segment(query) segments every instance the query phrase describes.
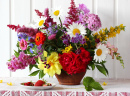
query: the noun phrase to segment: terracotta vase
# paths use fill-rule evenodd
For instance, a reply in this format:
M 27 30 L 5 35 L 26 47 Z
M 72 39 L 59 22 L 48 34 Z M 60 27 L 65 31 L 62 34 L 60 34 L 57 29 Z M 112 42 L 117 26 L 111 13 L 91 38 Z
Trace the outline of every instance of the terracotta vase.
M 59 84 L 64 85 L 79 85 L 86 72 L 76 73 L 78 74 L 69 75 L 64 71 L 62 70 L 60 75 L 56 74 L 55 75 L 58 80 Z

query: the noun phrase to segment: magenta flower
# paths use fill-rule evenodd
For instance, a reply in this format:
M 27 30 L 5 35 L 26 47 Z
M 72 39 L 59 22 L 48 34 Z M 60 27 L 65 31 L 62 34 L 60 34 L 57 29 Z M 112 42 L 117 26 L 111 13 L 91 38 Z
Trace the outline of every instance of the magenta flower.
M 49 17 L 49 9 L 47 7 L 44 11 L 44 15 L 45 17 Z
M 19 44 L 21 49 L 24 50 L 28 49 L 27 48 L 27 41 L 23 39 L 21 39 L 20 44 Z
M 8 69 L 13 72 L 14 72 L 19 69 L 25 69 L 28 65 L 32 64 L 30 65 L 36 64 L 35 58 L 39 58 L 36 56 L 32 57 L 28 55 L 23 52 L 20 52 L 18 59 L 17 57 L 13 55 L 10 62 L 7 62 Z
M 84 13 L 84 14 L 88 14 L 90 11 L 85 4 L 79 4 L 79 7 L 78 7 L 80 11 Z
M 56 34 L 53 34 L 47 37 L 49 38 L 47 39 L 52 40 L 56 38 Z

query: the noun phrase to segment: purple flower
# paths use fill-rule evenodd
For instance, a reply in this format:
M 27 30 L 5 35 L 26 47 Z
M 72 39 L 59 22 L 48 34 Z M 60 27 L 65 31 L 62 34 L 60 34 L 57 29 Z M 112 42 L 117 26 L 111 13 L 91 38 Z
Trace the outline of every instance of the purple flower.
M 80 41 L 81 44 L 85 44 L 86 42 L 85 38 L 82 37 L 84 36 L 77 34 L 79 33 L 76 33 L 76 37 L 72 37 L 71 42 L 74 43 L 79 43 Z
M 37 47 L 38 50 L 37 51 L 38 55 L 41 55 L 43 52 L 42 44 L 41 44 L 38 46 Z
M 68 35 L 64 34 L 62 37 L 63 43 L 67 46 L 69 46 L 70 39 L 70 35 L 66 34 Z
M 51 26 L 51 23 L 49 23 L 49 26 L 47 30 L 46 31 L 48 35 L 56 34 L 58 31 L 57 25 L 55 26 Z
M 29 49 L 32 54 L 33 52 L 32 47 L 33 49 L 34 45 L 35 44 L 31 43 L 29 45 L 30 49 Z
M 22 39 L 26 40 L 27 36 L 26 34 L 22 33 L 21 34 L 17 34 L 18 38 L 18 42 L 19 41 Z
M 79 5 L 78 9 L 85 14 L 88 14 L 90 11 L 85 4 L 79 4 Z

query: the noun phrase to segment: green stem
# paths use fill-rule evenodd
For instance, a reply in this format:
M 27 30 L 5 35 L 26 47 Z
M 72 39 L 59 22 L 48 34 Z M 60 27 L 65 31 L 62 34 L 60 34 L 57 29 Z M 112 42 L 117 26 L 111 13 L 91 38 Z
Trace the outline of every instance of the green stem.
M 61 30 L 62 28 L 62 22 L 60 16 L 59 18 L 61 26 Z

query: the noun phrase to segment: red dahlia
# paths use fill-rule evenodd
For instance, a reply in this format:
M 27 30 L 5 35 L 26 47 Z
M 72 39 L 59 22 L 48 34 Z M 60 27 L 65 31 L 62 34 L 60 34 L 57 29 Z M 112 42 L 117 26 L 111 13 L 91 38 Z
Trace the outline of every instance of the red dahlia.
M 45 37 L 44 33 L 40 32 L 36 34 L 35 42 L 37 46 L 38 45 L 39 47 L 40 44 L 44 44 L 45 39 L 46 41 L 46 35 Z

